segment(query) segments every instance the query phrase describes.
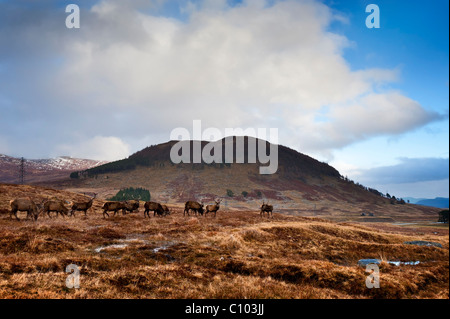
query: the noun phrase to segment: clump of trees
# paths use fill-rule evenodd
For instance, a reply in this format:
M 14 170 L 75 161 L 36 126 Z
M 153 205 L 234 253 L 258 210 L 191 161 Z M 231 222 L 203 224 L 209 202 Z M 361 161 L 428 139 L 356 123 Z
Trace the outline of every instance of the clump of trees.
M 79 177 L 79 172 L 73 172 L 70 174 L 70 178 L 73 179 L 79 179 L 80 175 Z
M 439 218 L 438 222 L 449 223 L 449 210 L 444 210 L 440 212 L 439 213 Z
M 121 160 L 114 162 L 108 163 L 97 167 L 91 168 L 85 171 L 88 177 L 92 177 L 99 174 L 111 173 L 118 172 L 126 170 L 130 170 L 135 169 L 138 163 L 136 161 L 128 159 L 123 159 L 125 160 Z
M 385 195 L 377 190 L 373 188 L 367 187 L 361 184 L 350 179 L 346 176 L 345 177 L 341 176 L 341 180 L 342 179 L 346 182 L 354 185 L 360 188 L 378 196 L 384 197 L 388 199 L 390 199 L 390 203 L 394 205 L 395 204 L 406 204 L 405 200 L 401 198 L 397 198 L 394 196 L 392 196 L 388 193 Z
M 399 198 L 394 197 L 396 196 L 392 196 L 388 193 L 386 193 L 386 198 L 390 199 L 390 204 L 394 205 L 397 204 L 402 204 L 402 205 L 406 203 L 404 200 L 405 199 Z
M 122 189 L 114 196 L 108 200 L 115 201 L 138 200 L 143 201 L 150 201 L 151 199 L 151 195 L 149 190 L 142 188 L 137 188 L 129 187 L 131 188 L 126 188 Z

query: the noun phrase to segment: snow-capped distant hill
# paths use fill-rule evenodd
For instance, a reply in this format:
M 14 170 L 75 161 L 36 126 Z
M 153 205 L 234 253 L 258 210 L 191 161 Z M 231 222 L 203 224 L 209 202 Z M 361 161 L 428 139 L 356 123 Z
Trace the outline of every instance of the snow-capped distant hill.
M 101 161 L 86 159 L 73 158 L 65 156 L 47 159 L 26 159 L 24 165 L 24 178 L 26 183 L 28 183 L 58 179 L 68 177 L 71 172 L 89 169 L 107 163 L 106 161 Z M 20 180 L 20 171 L 21 159 L 0 154 L 0 182 L 7 183 L 18 183 Z

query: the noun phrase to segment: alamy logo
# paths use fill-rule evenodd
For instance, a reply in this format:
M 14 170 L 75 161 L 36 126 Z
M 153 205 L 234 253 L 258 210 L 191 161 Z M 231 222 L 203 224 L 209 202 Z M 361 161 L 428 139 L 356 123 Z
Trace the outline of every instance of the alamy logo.
M 73 264 L 71 264 L 66 267 L 66 273 L 70 273 L 70 274 L 66 279 L 66 287 L 70 289 L 75 288 L 80 288 L 80 271 L 77 265 Z
M 366 27 L 370 29 L 375 28 L 380 28 L 380 10 L 377 4 L 368 4 L 366 8 L 366 13 L 371 13 L 367 16 L 366 21 Z
M 380 279 L 379 268 L 377 264 L 367 264 L 366 268 L 366 272 L 372 273 L 370 275 L 366 277 L 366 287 L 370 289 L 375 288 L 380 288 Z
M 80 9 L 78 5 L 74 4 L 70 4 L 66 6 L 66 13 L 70 13 L 66 18 L 65 24 L 68 29 L 72 29 L 74 28 L 79 29 L 80 27 Z
M 256 129 L 250 128 L 245 129 L 237 128 L 226 128 L 224 135 L 218 128 L 207 128 L 202 133 L 201 120 L 193 120 L 193 127 L 192 142 L 190 132 L 185 128 L 177 128 L 173 129 L 170 135 L 170 140 L 180 140 L 171 148 L 170 155 L 171 161 L 176 164 L 183 163 L 191 163 L 191 156 L 193 163 L 202 163 L 202 161 L 207 164 L 216 163 L 233 163 L 235 158 L 236 163 L 245 163 L 245 157 L 247 157 L 247 163 L 257 163 L 257 158 L 260 164 L 267 164 L 267 166 L 261 166 L 259 170 L 260 174 L 273 174 L 277 172 L 278 168 L 278 129 L 274 128 L 270 128 L 268 133 L 266 128 L 260 128 Z M 246 155 L 245 150 L 244 135 L 249 136 L 257 136 L 257 139 L 253 138 L 248 138 Z M 227 136 L 224 140 L 225 155 L 222 151 L 222 136 Z M 202 148 L 202 141 L 209 141 L 209 143 Z M 269 154 L 267 154 L 267 145 L 269 145 Z M 233 138 L 237 140 L 233 144 Z

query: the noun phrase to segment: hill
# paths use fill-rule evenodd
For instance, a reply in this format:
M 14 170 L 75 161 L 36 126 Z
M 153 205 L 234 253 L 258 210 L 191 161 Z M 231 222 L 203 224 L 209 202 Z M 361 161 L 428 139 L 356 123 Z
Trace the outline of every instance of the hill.
M 244 157 L 244 164 L 236 163 L 236 157 L 232 163 L 190 163 L 174 164 L 170 159 L 170 151 L 176 141 L 165 143 L 148 147 L 132 155 L 128 158 L 79 172 L 79 178 L 50 182 L 43 182 L 39 185 L 76 192 L 97 192 L 100 198 L 111 198 L 121 189 L 129 187 L 149 189 L 152 200 L 181 206 L 186 200 L 195 200 L 210 204 L 217 198 L 222 198 L 222 207 L 231 210 L 250 210 L 259 209 L 263 201 L 269 201 L 277 211 L 296 216 L 318 216 L 336 220 L 369 221 L 384 221 L 409 220 L 414 217 L 418 220 L 437 220 L 438 209 L 422 206 L 402 204 L 384 197 L 379 192 L 342 177 L 338 171 L 329 165 L 281 145 L 278 146 L 278 171 L 272 175 L 260 175 L 259 168 L 265 164 L 248 162 L 248 155 Z M 245 154 L 248 154 L 249 141 L 246 137 L 244 145 Z M 217 142 L 225 149 L 225 139 Z M 203 149 L 207 143 L 202 142 Z M 234 147 L 237 141 L 233 139 Z
M 43 181 L 52 181 L 67 178 L 72 172 L 89 169 L 90 168 L 107 163 L 106 161 L 98 161 L 94 160 L 73 158 L 65 156 L 48 159 L 25 159 L 24 164 L 24 179 L 26 183 L 35 183 Z M 0 154 L 0 183 L 20 183 L 19 171 L 22 159 Z
M 420 200 L 416 202 L 417 205 L 421 205 L 434 207 L 441 208 L 449 208 L 449 198 L 446 198 L 438 197 L 434 199 L 426 199 Z

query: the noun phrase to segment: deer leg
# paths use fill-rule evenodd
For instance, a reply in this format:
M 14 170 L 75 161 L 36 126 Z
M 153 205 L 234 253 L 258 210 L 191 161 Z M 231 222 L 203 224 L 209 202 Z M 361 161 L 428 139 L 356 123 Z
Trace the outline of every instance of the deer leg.
M 18 220 L 20 220 L 17 215 L 17 211 L 13 210 L 12 210 L 10 214 L 10 219 L 13 214 L 16 218 L 16 220 L 20 221 Z

